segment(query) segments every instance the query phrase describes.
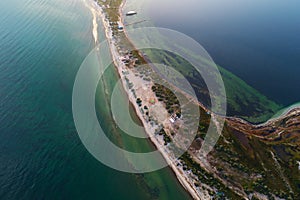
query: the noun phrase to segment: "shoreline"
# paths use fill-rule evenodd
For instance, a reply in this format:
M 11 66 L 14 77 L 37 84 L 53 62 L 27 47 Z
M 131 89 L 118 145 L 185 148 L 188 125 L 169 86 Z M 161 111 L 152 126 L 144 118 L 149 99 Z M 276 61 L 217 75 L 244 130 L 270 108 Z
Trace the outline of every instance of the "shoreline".
M 296 110 L 300 110 L 300 102 L 284 107 L 267 120 L 263 122 L 255 123 L 251 122 L 246 119 L 240 117 L 234 116 L 223 116 L 219 115 L 216 113 L 215 115 L 222 117 L 226 119 L 239 121 L 244 122 L 252 126 L 257 127 L 267 126 L 271 124 L 275 121 L 280 120 L 286 117 L 292 112 Z M 95 44 L 98 44 L 99 41 L 98 36 L 99 38 L 98 29 L 98 25 L 96 21 L 97 19 L 97 15 L 101 17 L 101 21 L 104 17 L 107 20 L 105 16 L 103 14 L 103 10 L 101 6 L 94 0 L 84 0 L 85 4 L 88 9 L 90 9 L 93 15 L 93 28 L 92 32 Z M 120 5 L 119 12 L 120 18 L 122 23 L 124 22 L 122 12 L 123 8 L 126 4 L 126 0 L 122 0 L 122 4 Z M 204 109 L 207 110 L 205 106 L 200 102 L 197 103 Z M 124 32 L 129 42 L 134 46 L 128 38 L 126 34 L 126 30 L 124 26 Z M 87 2 L 85 1 L 90 1 L 93 6 L 89 6 Z M 98 11 L 96 10 L 99 9 Z
M 161 154 L 165 160 L 169 164 L 169 166 L 179 182 L 188 193 L 194 199 L 200 200 L 202 195 L 198 193 L 188 180 L 188 179 L 181 170 L 177 168 L 176 164 L 171 160 L 167 152 L 162 149 L 163 144 L 158 142 L 160 141 L 150 134 L 154 131 L 152 127 L 145 120 L 140 111 L 138 106 L 135 102 L 135 99 L 131 93 L 126 86 L 125 77 L 122 72 L 126 69 L 122 63 L 118 59 L 120 56 L 114 43 L 114 38 L 113 40 L 112 34 L 111 27 L 107 18 L 104 14 L 102 7 L 96 2 L 93 2 L 97 8 L 90 7 L 94 17 L 93 22 L 94 27 L 93 28 L 93 35 L 96 46 L 98 42 L 98 34 L 94 31 L 99 27 L 95 23 L 96 14 L 101 17 L 103 28 L 104 28 L 105 36 L 108 41 L 110 48 L 110 52 L 115 66 L 122 83 L 122 86 L 127 95 L 128 98 L 134 109 L 135 113 L 138 117 L 143 126 L 146 133 L 149 137 L 149 140 Z M 123 0 L 119 8 L 119 13 L 120 19 L 123 23 L 124 20 L 122 11 L 124 6 L 127 1 Z M 123 32 L 126 32 L 125 28 Z M 98 12 L 95 10 L 98 9 Z
M 102 21 L 106 39 L 107 39 L 110 49 L 110 53 L 113 59 L 114 64 L 117 70 L 118 75 L 121 80 L 123 89 L 126 93 L 130 103 L 131 103 L 137 116 L 142 123 L 146 134 L 150 137 L 149 140 L 156 148 L 158 150 L 169 165 L 167 165 L 171 168 L 177 179 L 184 188 L 190 195 L 194 199 L 204 199 L 206 198 L 205 194 L 200 191 L 193 183 L 193 179 L 186 173 L 180 168 L 176 166 L 177 161 L 172 162 L 173 157 L 168 151 L 163 148 L 163 143 L 157 138 L 152 135 L 153 129 L 143 116 L 140 110 L 140 108 L 136 103 L 136 98 L 128 88 L 125 79 L 124 71 L 129 71 L 123 62 L 119 59 L 121 56 L 117 48 L 116 41 L 112 34 L 112 28 L 107 17 L 104 12 L 102 7 L 96 2 L 89 0 L 93 2 L 93 9 L 93 34 L 96 46 L 98 42 L 98 33 L 96 35 L 94 31 L 98 29 L 98 24 L 94 25 L 94 20 L 100 17 Z M 258 124 L 254 124 L 247 121 L 241 118 L 237 117 L 233 117 L 219 116 L 225 118 L 225 119 L 233 122 L 236 121 L 244 122 L 253 127 L 260 127 L 269 125 L 275 121 L 280 120 L 288 116 L 292 113 L 299 111 L 299 107 L 295 107 L 292 109 L 288 109 L 288 111 L 284 112 L 276 118 L 269 118 L 266 122 Z M 119 20 L 124 23 L 123 9 L 126 2 L 127 1 L 123 0 L 118 9 L 119 15 Z M 124 28 L 125 38 L 134 46 L 128 38 L 127 36 L 125 26 Z M 135 82 L 130 79 L 130 81 Z
M 290 115 L 290 113 L 296 110 L 300 110 L 300 102 L 299 102 L 292 104 L 283 108 L 275 113 L 273 116 L 266 120 L 267 121 L 257 123 L 251 122 L 246 119 L 240 117 L 234 116 L 223 116 L 219 115 L 216 113 L 215 115 L 223 117 L 226 119 L 240 121 L 248 124 L 254 127 L 258 127 L 267 126 L 271 124 L 275 121 L 280 120 Z M 95 43 L 96 45 L 99 41 L 98 40 L 98 24 L 96 23 L 97 15 L 102 17 L 103 10 L 102 9 L 100 5 L 94 0 L 84 0 L 85 4 L 91 11 L 93 15 L 93 35 Z M 126 0 L 122 0 L 122 2 L 119 8 L 119 13 L 121 21 L 124 25 L 124 20 L 122 10 L 126 3 Z M 97 7 L 89 7 L 88 3 L 85 2 L 87 1 L 91 1 L 91 5 L 92 4 Z M 197 103 L 204 109 L 208 111 L 204 105 L 200 102 Z M 134 46 L 128 38 L 126 34 L 126 30 L 124 27 L 124 32 L 129 42 Z M 96 12 L 98 8 L 100 11 Z

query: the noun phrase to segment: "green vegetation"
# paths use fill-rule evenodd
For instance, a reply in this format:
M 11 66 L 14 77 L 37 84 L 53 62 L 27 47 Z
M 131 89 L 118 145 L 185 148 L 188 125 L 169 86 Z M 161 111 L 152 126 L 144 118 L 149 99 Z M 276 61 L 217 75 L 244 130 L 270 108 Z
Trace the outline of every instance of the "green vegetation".
M 142 105 L 142 100 L 139 98 L 137 98 L 136 102 L 139 106 L 140 108 Z
M 268 141 L 262 140 L 256 137 L 246 135 L 225 125 L 222 136 L 216 145 L 215 150 L 210 154 L 215 160 L 211 162 L 218 170 L 222 179 L 229 180 L 234 185 L 241 186 L 247 194 L 254 192 L 258 192 L 265 195 L 270 199 L 273 199 L 273 195 L 286 199 L 294 199 L 299 196 L 299 171 L 296 165 L 290 165 L 279 157 L 274 148 L 278 147 L 276 143 L 280 143 L 283 151 L 289 150 L 289 145 L 282 141 Z M 295 160 L 295 155 L 283 155 L 288 160 Z M 298 150 L 292 151 L 297 154 Z M 287 179 L 283 178 L 284 175 Z M 273 156 L 271 152 L 275 155 Z M 293 193 L 291 190 L 292 187 Z
M 164 141 L 164 145 L 166 145 L 172 142 L 172 141 L 171 137 L 167 134 L 163 128 L 158 132 L 158 134 L 163 136 Z
M 175 94 L 169 89 L 159 84 L 155 83 L 153 87 L 152 85 L 152 91 L 155 92 L 156 96 L 157 97 L 159 101 L 164 102 L 165 106 L 168 111 L 169 114 L 171 114 L 175 113 L 179 115 L 181 114 L 181 111 L 180 104 Z
M 108 0 L 104 1 L 100 0 L 97 0 L 98 4 L 102 6 L 105 10 L 106 13 L 109 21 L 112 22 L 117 22 L 119 19 L 119 15 L 118 11 L 121 4 L 123 0 Z
M 219 180 L 214 177 L 214 175 L 209 173 L 205 170 L 197 163 L 194 161 L 188 153 L 184 153 L 180 158 L 180 159 L 184 164 L 183 169 L 186 170 L 190 170 L 194 173 L 193 174 L 197 176 L 200 182 L 208 185 L 213 188 L 214 188 L 218 191 L 217 192 L 211 191 L 210 192 L 217 200 L 220 194 L 221 193 L 225 196 L 222 198 L 226 197 L 230 199 L 240 199 L 241 197 L 235 193 L 226 186 Z

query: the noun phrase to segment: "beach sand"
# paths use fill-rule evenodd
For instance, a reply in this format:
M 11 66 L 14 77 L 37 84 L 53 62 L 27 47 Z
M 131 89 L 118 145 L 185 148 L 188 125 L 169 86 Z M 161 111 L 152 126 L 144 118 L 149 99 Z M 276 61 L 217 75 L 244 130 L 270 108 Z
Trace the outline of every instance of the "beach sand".
M 136 99 L 126 86 L 126 82 L 124 74 L 122 73 L 124 70 L 128 71 L 128 70 L 124 63 L 119 60 L 121 56 L 118 51 L 113 37 L 112 32 L 108 19 L 106 18 L 101 6 L 96 3 L 94 3 L 87 6 L 91 11 L 93 15 L 93 35 L 96 46 L 98 43 L 98 33 L 97 29 L 98 29 L 97 19 L 98 15 L 102 20 L 102 23 L 105 31 L 105 35 L 107 40 L 110 45 L 110 51 L 115 65 L 118 71 L 119 76 L 120 76 L 123 87 L 126 92 L 128 96 L 130 101 L 134 107 L 137 115 L 140 119 L 143 125 L 145 130 L 149 137 L 151 141 L 156 147 L 162 155 L 169 165 L 175 174 L 177 178 L 184 188 L 189 192 L 193 199 L 205 199 L 205 196 L 199 192 L 193 184 L 193 180 L 188 177 L 185 171 L 182 170 L 182 168 L 176 166 L 177 163 L 174 163 L 170 154 L 164 147 L 164 140 L 153 136 L 156 127 L 151 126 L 144 118 L 140 111 L 139 106 L 135 103 Z M 119 16 L 121 16 L 121 21 L 123 21 L 122 16 L 122 11 L 125 1 L 123 1 L 119 9 Z M 135 85 L 137 84 L 134 79 L 129 80 Z M 127 31 L 124 29 L 125 33 Z M 132 71 L 128 73 L 133 73 Z

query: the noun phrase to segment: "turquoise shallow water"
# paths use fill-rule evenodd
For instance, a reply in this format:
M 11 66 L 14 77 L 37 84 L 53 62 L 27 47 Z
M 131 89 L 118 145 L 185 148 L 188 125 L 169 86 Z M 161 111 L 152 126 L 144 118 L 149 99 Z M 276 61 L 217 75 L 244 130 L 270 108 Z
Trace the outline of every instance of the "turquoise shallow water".
M 96 160 L 86 151 L 78 137 L 72 117 L 72 88 L 77 70 L 85 57 L 94 46 L 91 32 L 92 28 L 92 16 L 90 12 L 84 5 L 82 1 L 71 0 L 67 1 L 57 0 L 13 0 L 11 1 L 0 1 L 0 122 L 0 199 L 152 199 L 156 197 L 163 199 L 186 199 L 190 197 L 182 188 L 169 168 L 152 173 L 137 176 L 118 172 L 103 165 Z M 138 149 L 153 149 L 152 145 L 148 142 L 137 144 L 128 140 L 124 140 L 123 145 L 136 145 Z M 110 121 L 109 113 L 99 109 L 99 119 Z M 106 78 L 106 82 L 112 82 L 118 78 L 113 70 Z M 117 134 L 116 130 L 107 128 L 111 135 Z M 108 105 L 98 103 L 99 108 L 104 108 Z M 112 86 L 107 87 L 109 91 Z

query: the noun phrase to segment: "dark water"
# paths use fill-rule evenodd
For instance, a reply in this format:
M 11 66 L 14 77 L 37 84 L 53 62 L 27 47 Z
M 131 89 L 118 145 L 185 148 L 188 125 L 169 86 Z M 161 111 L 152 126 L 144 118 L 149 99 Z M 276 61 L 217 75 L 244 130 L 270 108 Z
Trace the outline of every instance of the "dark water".
M 300 84 L 298 84 L 300 71 L 300 2 L 296 0 L 287 1 L 271 0 L 262 1 L 258 0 L 249 0 L 243 1 L 231 0 L 227 1 L 215 0 L 190 0 L 182 1 L 166 0 L 162 1 L 156 0 L 145 0 L 140 13 L 145 15 L 147 19 L 152 20 L 156 26 L 171 28 L 184 33 L 192 37 L 205 47 L 217 64 L 227 69 L 235 74 L 266 96 L 275 101 L 285 106 L 300 101 Z
M 94 159 L 86 150 L 79 139 L 73 121 L 71 103 L 73 84 L 77 70 L 85 57 L 93 47 L 92 28 L 92 16 L 90 12 L 84 5 L 83 1 L 71 0 L 66 1 L 58 0 L 13 0 L 0 2 L 0 157 L 0 199 L 149 199 L 156 197 L 163 199 L 186 199 L 190 197 L 182 188 L 169 168 L 153 173 L 138 176 L 118 172 L 103 165 Z M 150 143 L 145 143 L 147 148 L 153 148 Z M 117 76 L 112 74 L 108 81 Z

